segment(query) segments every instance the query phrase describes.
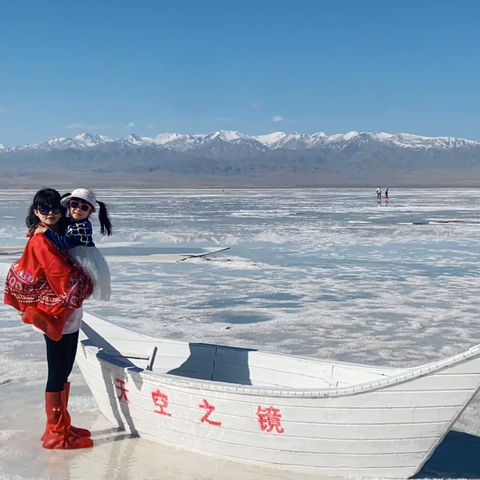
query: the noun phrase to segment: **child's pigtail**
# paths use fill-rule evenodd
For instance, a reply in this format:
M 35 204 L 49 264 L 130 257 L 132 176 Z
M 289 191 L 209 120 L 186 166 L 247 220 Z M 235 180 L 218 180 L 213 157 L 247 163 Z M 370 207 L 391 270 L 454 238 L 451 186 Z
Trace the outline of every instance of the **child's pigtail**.
M 101 226 L 101 234 L 111 236 L 112 234 L 112 225 L 108 216 L 107 208 L 105 204 L 103 202 L 97 201 L 100 207 L 99 216 L 99 218 Z
M 70 209 L 69 207 L 65 208 L 66 207 L 61 206 L 61 218 L 59 222 L 58 221 L 59 232 L 60 234 L 64 234 L 70 222 Z M 71 195 L 70 193 L 66 193 L 61 196 L 61 199 Z

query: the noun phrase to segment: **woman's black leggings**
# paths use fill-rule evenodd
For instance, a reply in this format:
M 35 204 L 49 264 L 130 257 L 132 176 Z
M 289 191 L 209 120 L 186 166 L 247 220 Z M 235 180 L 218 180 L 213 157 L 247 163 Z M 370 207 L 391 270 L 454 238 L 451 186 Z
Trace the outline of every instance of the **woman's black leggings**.
M 79 332 L 68 334 L 64 334 L 60 341 L 54 341 L 45 335 L 48 370 L 48 379 L 46 388 L 46 392 L 58 392 L 64 390 L 64 385 L 67 381 L 72 370 L 76 354 Z

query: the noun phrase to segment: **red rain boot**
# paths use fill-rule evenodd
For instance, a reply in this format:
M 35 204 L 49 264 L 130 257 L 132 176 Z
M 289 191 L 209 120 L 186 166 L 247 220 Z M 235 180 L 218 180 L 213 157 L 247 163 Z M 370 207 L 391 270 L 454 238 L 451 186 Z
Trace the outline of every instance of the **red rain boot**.
M 70 423 L 66 414 L 65 403 L 65 391 L 60 392 L 46 392 L 45 396 L 46 404 L 46 413 L 47 417 L 46 430 L 43 436 L 43 448 L 48 449 L 70 449 L 91 448 L 94 444 L 90 438 L 80 437 L 74 434 L 70 429 Z
M 62 333 L 65 322 L 59 322 L 57 318 L 44 312 L 38 308 L 33 306 L 28 306 L 22 318 L 23 323 L 31 324 L 43 331 L 49 338 L 55 341 L 59 341 L 62 337 Z
M 70 424 L 71 424 L 71 421 L 70 416 L 68 410 L 68 406 L 70 387 L 70 382 L 68 382 L 64 384 L 65 397 L 65 413 L 67 417 Z M 91 437 L 91 433 L 88 429 L 78 428 L 71 425 L 70 427 L 70 431 L 71 431 L 75 434 L 80 437 Z

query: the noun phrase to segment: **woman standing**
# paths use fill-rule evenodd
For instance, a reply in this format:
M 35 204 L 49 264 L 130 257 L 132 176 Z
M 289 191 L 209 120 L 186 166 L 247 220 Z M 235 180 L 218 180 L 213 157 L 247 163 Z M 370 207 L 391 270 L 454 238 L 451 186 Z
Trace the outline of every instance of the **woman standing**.
M 93 289 L 91 280 L 82 269 L 71 262 L 66 254 L 61 251 L 42 234 L 35 235 L 35 230 L 39 225 L 58 231 L 58 225 L 64 211 L 60 205 L 61 195 L 54 189 L 44 189 L 37 192 L 30 207 L 26 221 L 30 237 L 21 258 L 13 264 L 7 276 L 5 291 L 5 303 L 12 306 L 23 313 L 22 320 L 32 325 L 35 330 L 43 333 L 45 338 L 48 368 L 48 378 L 45 396 L 45 404 L 47 419 L 45 432 L 42 437 L 43 447 L 49 449 L 70 449 L 87 448 L 93 446 L 89 430 L 72 427 L 67 408 L 70 384 L 67 382 L 75 360 L 79 331 L 83 315 L 82 308 L 83 301 L 91 295 Z

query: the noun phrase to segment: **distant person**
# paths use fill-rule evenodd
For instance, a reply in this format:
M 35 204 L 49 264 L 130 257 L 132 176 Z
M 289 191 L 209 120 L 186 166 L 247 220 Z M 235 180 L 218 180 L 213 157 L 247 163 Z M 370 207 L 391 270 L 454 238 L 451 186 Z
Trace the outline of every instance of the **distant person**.
M 382 191 L 381 187 L 378 187 L 376 190 L 377 198 L 377 202 L 380 204 L 381 203 L 381 199 Z
M 385 199 L 385 203 L 388 204 L 389 200 L 389 191 L 388 186 L 385 191 L 384 197 Z

